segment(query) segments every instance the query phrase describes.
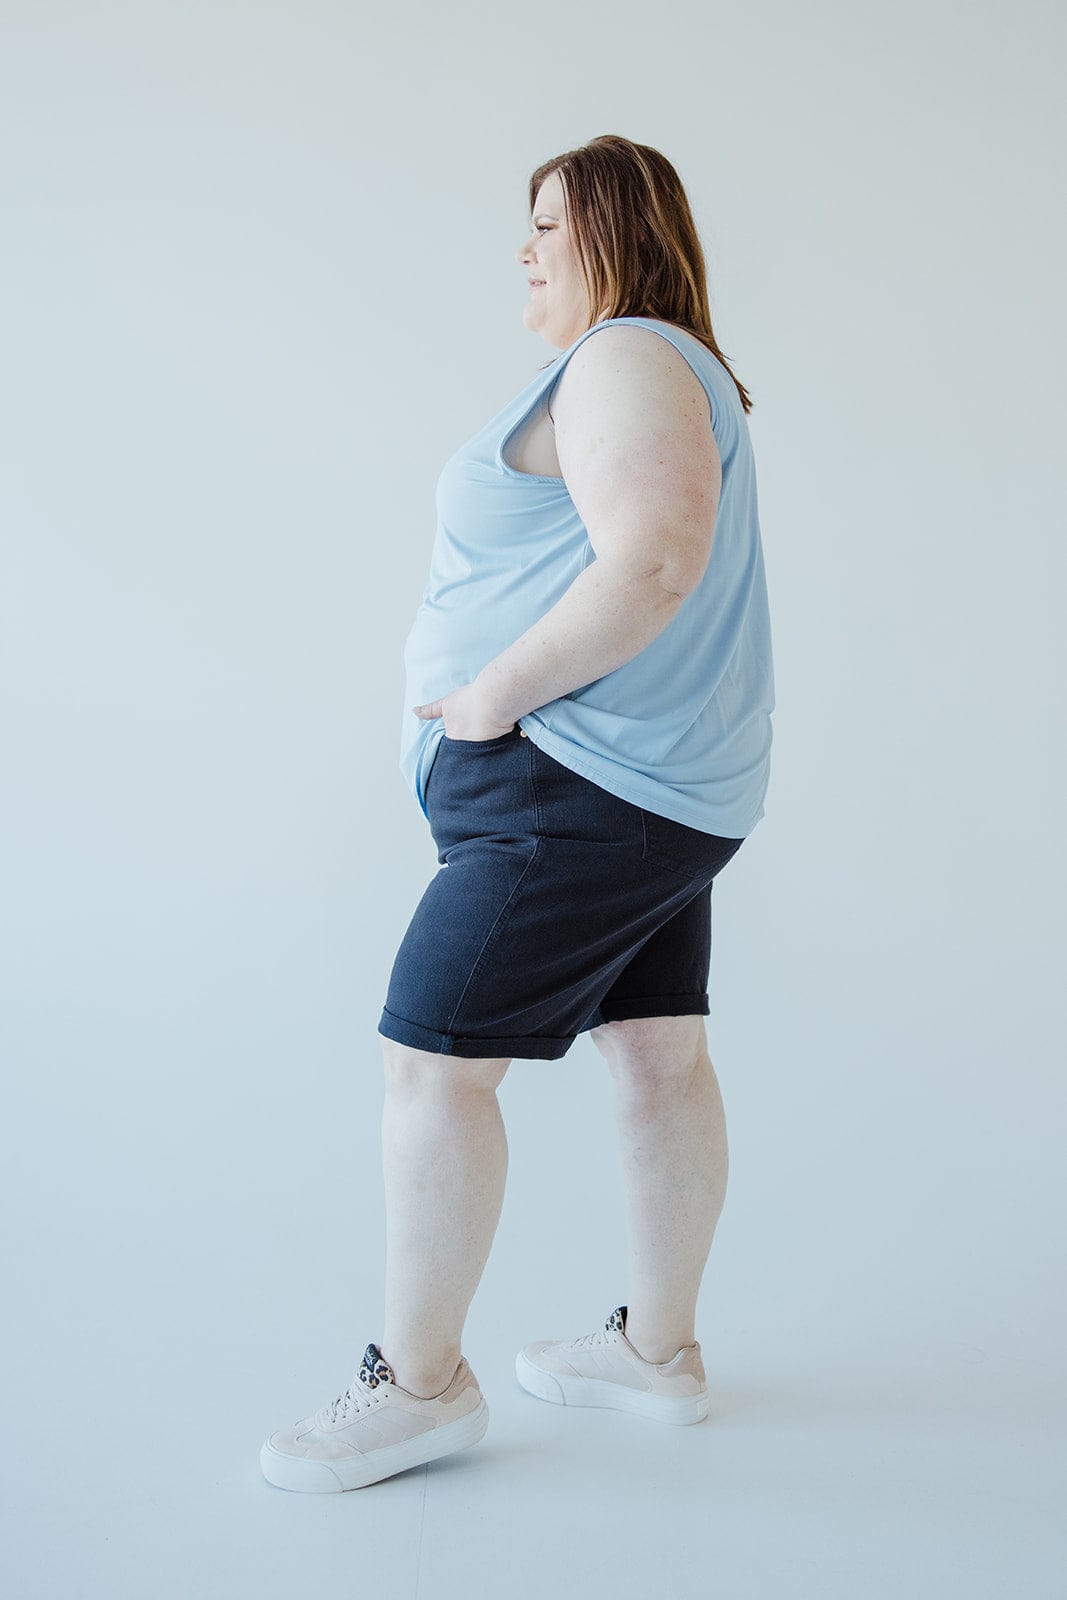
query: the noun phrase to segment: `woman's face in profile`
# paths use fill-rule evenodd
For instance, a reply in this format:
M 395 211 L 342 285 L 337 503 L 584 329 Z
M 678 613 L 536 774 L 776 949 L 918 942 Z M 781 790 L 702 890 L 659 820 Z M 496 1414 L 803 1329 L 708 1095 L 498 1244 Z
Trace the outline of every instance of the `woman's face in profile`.
M 531 236 L 516 257 L 526 268 L 528 278 L 536 281 L 529 287 L 523 317 L 526 326 L 560 349 L 565 349 L 591 324 L 587 292 L 579 268 L 567 222 L 564 189 L 558 173 L 553 171 L 545 180 L 535 196 Z

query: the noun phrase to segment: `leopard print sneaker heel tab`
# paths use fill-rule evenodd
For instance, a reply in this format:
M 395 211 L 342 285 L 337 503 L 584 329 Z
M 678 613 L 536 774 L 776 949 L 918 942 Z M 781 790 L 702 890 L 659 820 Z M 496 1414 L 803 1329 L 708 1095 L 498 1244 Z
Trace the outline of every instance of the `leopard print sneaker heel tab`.
M 394 1371 L 382 1355 L 380 1348 L 375 1343 L 369 1343 L 364 1353 L 358 1376 L 360 1382 L 373 1389 L 383 1382 L 396 1383 Z

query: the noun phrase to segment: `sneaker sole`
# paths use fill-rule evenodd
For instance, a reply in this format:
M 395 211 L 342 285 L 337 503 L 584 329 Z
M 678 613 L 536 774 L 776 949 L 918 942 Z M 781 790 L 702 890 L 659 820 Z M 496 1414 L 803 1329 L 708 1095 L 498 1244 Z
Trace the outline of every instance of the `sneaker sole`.
M 615 1409 L 670 1424 L 685 1425 L 698 1423 L 708 1415 L 710 1396 L 707 1390 L 690 1396 L 660 1396 L 631 1389 L 609 1380 L 551 1374 L 534 1364 L 520 1351 L 516 1359 L 516 1377 L 521 1387 L 535 1397 L 556 1404 L 571 1406 Z
M 296 1492 L 342 1492 L 363 1487 L 410 1468 L 472 1446 L 483 1437 L 488 1427 L 488 1407 L 484 1396 L 475 1410 L 467 1415 L 410 1440 L 375 1450 L 371 1455 L 340 1461 L 326 1462 L 289 1456 L 274 1449 L 269 1440 L 261 1447 L 260 1464 L 264 1476 L 273 1486 Z

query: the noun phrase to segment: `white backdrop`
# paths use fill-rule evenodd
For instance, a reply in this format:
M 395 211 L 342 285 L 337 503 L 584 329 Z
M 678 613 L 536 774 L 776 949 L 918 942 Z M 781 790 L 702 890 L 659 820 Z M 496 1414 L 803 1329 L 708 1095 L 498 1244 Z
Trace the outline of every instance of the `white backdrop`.
M 333 1578 L 393 1595 L 643 1596 L 657 1576 L 674 1596 L 793 1596 L 1050 1594 L 1064 1481 L 1053 1445 L 1063 1412 L 1063 392 L 1062 24 L 1044 4 L 688 4 L 379 10 L 338 2 L 7 1 L 2 10 L 3 1019 L 11 1293 L 2 1333 L 8 1417 L 7 1567 L 19 1596 L 281 1596 Z M 750 392 L 776 665 L 775 740 L 765 818 L 715 886 L 710 1041 L 727 1108 L 732 1174 L 697 1318 L 714 1400 L 703 1428 L 657 1430 L 610 1412 L 558 1413 L 518 1391 L 511 1366 L 520 1343 L 594 1329 L 627 1293 L 608 1073 L 587 1038 L 559 1062 L 515 1062 L 499 1091 L 512 1150 L 504 1215 L 464 1339 L 494 1417 L 478 1449 L 343 1498 L 284 1495 L 258 1476 L 260 1440 L 342 1389 L 382 1324 L 379 1013 L 394 952 L 436 862 L 433 840 L 397 769 L 405 638 L 427 574 L 436 476 L 446 456 L 556 353 L 522 326 L 528 174 L 543 160 L 607 131 L 656 145 L 679 167 L 703 234 L 719 343 Z

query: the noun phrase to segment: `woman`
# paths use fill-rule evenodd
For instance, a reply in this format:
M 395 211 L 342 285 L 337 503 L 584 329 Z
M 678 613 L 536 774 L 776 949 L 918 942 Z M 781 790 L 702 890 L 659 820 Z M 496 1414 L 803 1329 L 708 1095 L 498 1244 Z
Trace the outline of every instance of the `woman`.
M 501 1212 L 508 1149 L 496 1092 L 512 1058 L 557 1059 L 587 1030 L 613 1073 L 630 1245 L 629 1302 L 580 1339 L 526 1345 L 515 1367 L 522 1388 L 555 1404 L 612 1406 L 669 1423 L 696 1423 L 708 1412 L 708 1390 L 694 1327 L 698 1289 L 724 1198 L 728 1159 L 721 1095 L 706 1045 L 712 881 L 764 814 L 774 699 L 770 631 L 746 391 L 731 373 L 711 331 L 703 255 L 678 173 L 658 151 L 611 135 L 546 162 L 530 179 L 532 233 L 518 255 L 530 281 L 524 322 L 560 352 L 443 467 L 430 579 L 405 649 L 408 689 L 400 767 L 431 828 L 441 866 L 417 907 L 394 962 L 380 1024 L 387 1077 L 382 1130 L 387 1219 L 384 1335 L 342 1397 L 266 1441 L 260 1463 L 270 1482 L 294 1490 L 357 1488 L 478 1441 L 488 1425 L 487 1404 L 459 1346 Z

